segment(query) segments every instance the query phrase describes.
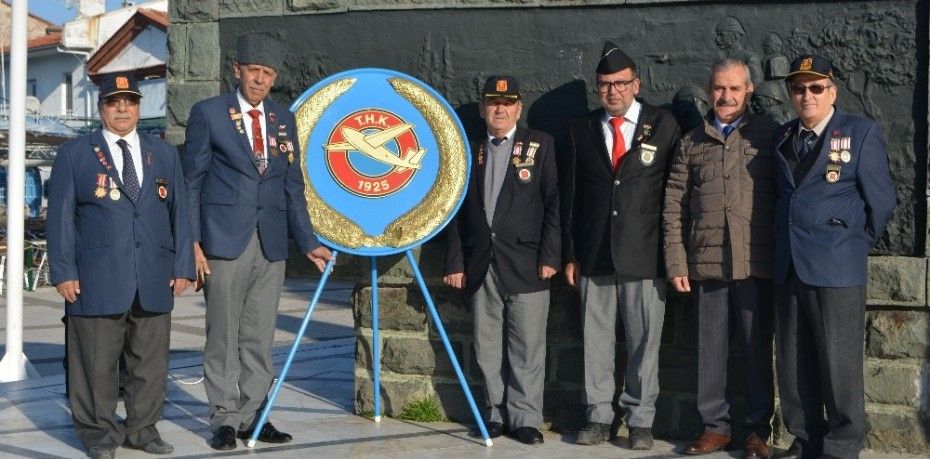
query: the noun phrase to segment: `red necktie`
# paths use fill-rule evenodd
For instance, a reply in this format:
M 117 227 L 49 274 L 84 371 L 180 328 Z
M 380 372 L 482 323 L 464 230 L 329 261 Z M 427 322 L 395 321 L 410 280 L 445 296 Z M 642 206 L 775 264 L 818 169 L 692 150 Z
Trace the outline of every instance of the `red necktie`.
M 609 121 L 613 128 L 613 147 L 611 155 L 611 159 L 613 170 L 615 171 L 619 168 L 620 162 L 626 151 L 625 142 L 620 128 L 623 122 L 623 118 L 617 117 L 612 117 Z
M 259 174 L 264 174 L 266 168 L 266 164 L 264 156 L 264 151 L 263 136 L 259 119 L 261 115 L 261 111 L 252 108 L 248 113 L 252 119 L 252 123 L 253 154 L 258 165 Z

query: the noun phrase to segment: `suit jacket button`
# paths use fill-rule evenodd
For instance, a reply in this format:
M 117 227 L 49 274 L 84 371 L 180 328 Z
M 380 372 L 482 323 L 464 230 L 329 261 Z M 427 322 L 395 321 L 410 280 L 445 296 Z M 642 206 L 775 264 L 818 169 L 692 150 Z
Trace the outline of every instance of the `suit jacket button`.
M 618 211 L 614 210 L 611 213 L 612 216 L 616 216 L 620 213 Z
M 496 236 L 496 233 L 495 232 L 491 232 L 490 236 L 493 238 L 497 237 Z
M 141 248 L 143 245 L 143 243 L 141 242 L 136 242 L 135 246 L 138 248 Z
M 139 212 L 134 212 L 134 214 L 133 214 L 135 218 L 139 218 L 140 216 Z
M 619 180 L 614 180 L 614 182 L 613 182 L 615 186 L 617 186 L 621 183 L 620 182 Z
M 258 206 L 257 209 L 259 211 L 260 211 L 264 208 L 262 206 Z

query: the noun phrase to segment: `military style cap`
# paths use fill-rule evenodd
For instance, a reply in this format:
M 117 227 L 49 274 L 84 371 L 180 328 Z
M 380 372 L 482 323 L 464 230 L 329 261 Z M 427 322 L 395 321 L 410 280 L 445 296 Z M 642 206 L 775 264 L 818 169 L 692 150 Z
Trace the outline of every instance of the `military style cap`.
M 596 73 L 601 74 L 609 74 L 618 72 L 628 68 L 632 69 L 635 74 L 636 66 L 633 60 L 611 41 L 606 41 L 602 52 L 601 57 L 596 69 Z
M 834 77 L 832 62 L 828 58 L 821 56 L 806 54 L 796 58 L 791 64 L 789 73 L 785 76 L 785 80 L 789 81 L 795 76 L 804 74 L 833 79 Z
M 237 40 L 237 52 L 236 61 L 240 64 L 255 64 L 269 67 L 277 71 L 281 68 L 283 60 L 283 52 L 281 43 L 275 38 L 265 33 L 249 33 L 251 34 L 240 35 Z
M 98 99 L 103 100 L 111 96 L 118 94 L 131 94 L 141 98 L 142 94 L 139 90 L 138 84 L 133 75 L 127 72 L 114 72 L 102 76 L 99 86 L 99 94 Z
M 512 99 L 521 99 L 518 81 L 514 77 L 507 75 L 495 75 L 488 78 L 485 83 L 482 92 L 482 98 L 496 98 L 500 97 Z

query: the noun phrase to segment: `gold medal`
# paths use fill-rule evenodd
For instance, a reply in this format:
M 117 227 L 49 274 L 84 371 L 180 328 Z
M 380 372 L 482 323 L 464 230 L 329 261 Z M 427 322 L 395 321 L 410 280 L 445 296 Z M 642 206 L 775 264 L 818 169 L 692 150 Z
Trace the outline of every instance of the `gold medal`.
M 105 195 L 106 197 L 106 192 L 104 187 L 99 187 L 99 186 L 95 188 L 94 196 L 99 199 L 104 197 Z

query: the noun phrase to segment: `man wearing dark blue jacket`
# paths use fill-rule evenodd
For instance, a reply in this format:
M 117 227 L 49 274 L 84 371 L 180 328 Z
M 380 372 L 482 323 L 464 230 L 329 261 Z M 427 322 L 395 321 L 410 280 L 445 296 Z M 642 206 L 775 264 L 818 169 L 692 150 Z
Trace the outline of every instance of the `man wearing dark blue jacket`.
M 103 128 L 67 143 L 59 149 L 51 174 L 47 229 L 51 280 L 65 300 L 68 318 L 68 360 L 69 396 L 76 434 L 92 458 L 110 458 L 120 444 L 155 454 L 171 454 L 173 447 L 161 439 L 155 425 L 161 416 L 165 389 L 173 296 L 182 293 L 194 277 L 194 271 L 187 196 L 177 150 L 157 137 L 137 133 L 141 92 L 130 73 L 114 73 L 102 77 L 98 107 Z M 129 378 L 125 388 L 126 419 L 118 423 L 115 412 L 119 392 L 117 362 L 123 353 Z
M 822 56 L 802 55 L 793 62 L 786 80 L 798 118 L 776 130 L 775 178 L 777 191 L 775 272 L 778 384 L 784 423 L 796 440 L 783 458 L 858 458 L 866 432 L 863 379 L 863 353 L 868 254 L 892 215 L 896 201 L 880 126 L 872 120 L 848 114 L 834 108 L 837 93 L 831 61 Z
M 306 204 L 295 120 L 287 108 L 267 98 L 282 63 L 281 43 L 268 35 L 251 34 L 239 36 L 233 72 L 238 82 L 237 90 L 199 102 L 192 107 L 187 126 L 185 148 L 182 158 L 185 178 L 189 188 L 195 242 L 194 247 L 198 275 L 204 282 L 207 306 L 204 364 L 211 425 L 214 430 L 211 445 L 215 450 L 235 449 L 237 438 L 249 438 L 253 429 L 259 429 L 258 440 L 273 443 L 290 442 L 291 436 L 278 430 L 269 422 L 262 426 L 254 425 L 272 382 L 271 349 L 279 301 L 284 279 L 289 232 L 302 252 L 321 270 L 332 255 L 314 236 Z

